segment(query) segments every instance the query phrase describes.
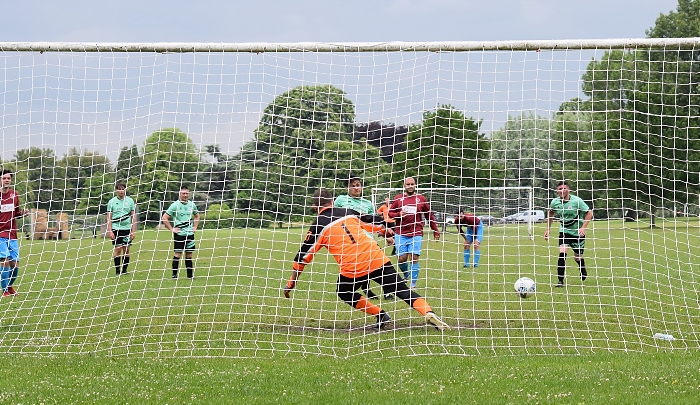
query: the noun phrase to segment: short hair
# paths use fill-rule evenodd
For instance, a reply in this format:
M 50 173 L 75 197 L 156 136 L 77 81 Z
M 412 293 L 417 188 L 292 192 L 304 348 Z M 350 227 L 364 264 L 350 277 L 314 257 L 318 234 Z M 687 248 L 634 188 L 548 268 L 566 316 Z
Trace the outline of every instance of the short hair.
M 115 189 L 117 190 L 122 189 L 126 189 L 126 186 L 124 182 L 118 182 L 117 184 L 116 182 Z
M 347 187 L 350 187 L 353 182 L 358 181 L 362 184 L 362 180 L 361 178 L 357 176 L 351 175 L 347 181 Z
M 12 177 L 13 177 L 13 173 L 14 174 L 12 170 L 8 169 L 3 169 L 2 171 L 2 175 L 8 174 Z
M 183 184 L 180 188 L 180 191 L 185 190 L 190 191 L 188 186 L 184 185 Z
M 569 186 L 569 185 L 567 181 L 565 180 L 561 180 L 563 181 L 559 181 L 557 185 L 557 188 L 561 186 L 566 185 L 568 188 Z
M 312 200 L 313 205 L 317 207 L 321 207 L 333 204 L 333 194 L 328 191 L 322 188 L 314 193 Z

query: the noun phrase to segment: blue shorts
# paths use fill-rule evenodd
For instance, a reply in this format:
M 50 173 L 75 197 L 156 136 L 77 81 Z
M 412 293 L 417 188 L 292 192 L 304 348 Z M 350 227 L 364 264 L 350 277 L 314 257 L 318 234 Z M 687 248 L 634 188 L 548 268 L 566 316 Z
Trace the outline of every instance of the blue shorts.
M 395 240 L 395 244 L 398 256 L 409 254 L 419 255 L 422 247 L 422 241 L 423 237 L 419 236 L 409 237 L 397 234 L 394 236 Z
M 0 259 L 8 259 L 12 261 L 19 261 L 19 247 L 17 239 L 0 238 Z
M 483 223 L 478 223 L 476 233 L 474 232 L 472 227 L 467 227 L 467 229 L 465 233 L 466 238 L 469 243 L 473 243 L 475 237 L 478 242 L 481 243 L 483 239 L 484 227 Z

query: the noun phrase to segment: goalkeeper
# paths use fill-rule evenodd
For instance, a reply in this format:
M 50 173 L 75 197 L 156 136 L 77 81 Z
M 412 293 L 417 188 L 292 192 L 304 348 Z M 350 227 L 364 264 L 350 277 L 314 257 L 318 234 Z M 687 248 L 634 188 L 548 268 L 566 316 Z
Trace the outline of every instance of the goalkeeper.
M 424 298 L 415 292 L 409 289 L 381 248 L 365 231 L 373 232 L 385 230 L 389 236 L 392 232 L 383 217 L 379 216 L 362 215 L 355 211 L 344 208 L 333 208 L 333 195 L 322 188 L 313 195 L 312 207 L 319 215 L 311 226 L 299 251 L 295 257 L 291 276 L 284 289 L 285 298 L 290 298 L 291 291 L 296 287 L 297 280 L 306 265 L 312 261 L 315 254 L 321 247 L 325 247 L 341 267 L 337 283 L 337 294 L 339 298 L 354 308 L 376 317 L 377 321 L 375 327 L 381 329 L 392 319 L 388 314 L 356 291 L 365 286 L 371 279 L 382 285 L 384 293 L 394 294 L 420 313 L 429 324 L 440 330 L 450 329 L 432 310 Z
M 374 206 L 371 201 L 362 197 L 363 193 L 363 187 L 362 180 L 358 177 L 351 175 L 347 183 L 347 194 L 338 196 L 334 202 L 334 207 L 339 208 L 347 208 L 356 211 L 361 214 L 374 214 L 375 212 Z M 362 290 L 368 299 L 375 299 L 379 297 L 368 286 Z M 387 237 L 386 240 L 388 244 L 393 245 L 394 241 L 393 237 Z M 384 297 L 387 299 L 393 299 L 392 295 L 389 294 Z

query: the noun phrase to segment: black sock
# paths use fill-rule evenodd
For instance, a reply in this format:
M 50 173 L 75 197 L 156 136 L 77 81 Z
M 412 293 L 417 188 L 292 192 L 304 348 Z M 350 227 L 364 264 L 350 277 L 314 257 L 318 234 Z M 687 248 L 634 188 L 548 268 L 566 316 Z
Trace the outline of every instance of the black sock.
M 120 274 L 121 262 L 121 256 L 117 256 L 113 258 L 116 270 L 116 275 Z
M 587 271 L 585 266 L 585 262 L 584 258 L 580 258 L 579 262 L 578 260 L 579 269 L 580 267 L 581 277 L 582 281 L 585 281 L 587 277 Z
M 172 263 L 172 273 L 174 277 L 177 277 L 179 266 L 180 258 L 176 257 L 174 257 Z
M 130 258 L 130 256 L 124 256 L 122 266 L 122 273 L 127 273 L 127 269 L 129 264 Z
M 560 251 L 559 255 L 557 269 L 559 282 L 563 284 L 564 280 L 565 270 L 565 265 L 566 253 L 561 253 Z
M 187 277 L 189 278 L 193 278 L 193 262 L 191 258 L 186 258 L 185 261 L 185 263 L 187 271 Z

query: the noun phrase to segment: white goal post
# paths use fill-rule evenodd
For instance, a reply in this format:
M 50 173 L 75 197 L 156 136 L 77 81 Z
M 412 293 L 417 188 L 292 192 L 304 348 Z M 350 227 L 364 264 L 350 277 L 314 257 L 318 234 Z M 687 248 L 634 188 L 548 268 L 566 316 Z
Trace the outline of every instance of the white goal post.
M 19 267 L 0 271 L 7 295 L 0 300 L 0 348 L 5 354 L 223 357 L 322 356 L 489 355 L 549 355 L 700 349 L 700 268 L 696 246 L 700 245 L 700 138 L 700 38 L 607 40 L 328 43 L 105 43 L 0 42 L 0 164 L 12 173 L 12 186 L 29 215 L 18 219 Z M 373 280 L 368 287 L 380 296 L 360 310 L 346 304 L 336 293 L 339 270 L 334 258 L 321 249 L 302 273 L 289 299 L 283 293 L 296 256 L 316 216 L 311 196 L 322 187 L 337 197 L 348 192 L 348 178 L 361 178 L 363 196 L 377 206 L 403 190 L 395 187 L 412 175 L 443 225 L 463 207 L 499 225 L 488 227 L 478 251 L 465 252 L 464 241 L 448 227 L 438 242 L 426 237 L 415 268 L 419 274 L 415 290 L 452 329 L 435 331 L 418 312 L 401 300 L 389 300 Z M 556 288 L 560 263 L 559 222 L 552 223 L 551 238 L 544 240 L 547 223 L 510 224 L 506 218 L 521 211 L 547 211 L 562 180 L 595 213 L 581 247 L 587 274 L 585 280 L 570 248 L 566 255 L 563 288 Z M 186 194 L 200 217 L 192 260 L 174 258 L 174 236 L 161 221 L 165 211 Z M 107 232 L 107 207 L 121 182 L 134 202 L 138 226 L 133 238 L 125 227 L 119 240 L 130 249 L 115 248 Z M 515 293 L 514 282 L 523 276 L 535 280 L 537 293 L 526 299 Z M 375 329 L 377 305 L 393 318 L 381 332 Z M 398 262 L 389 245 L 376 239 L 394 266 Z M 464 266 L 470 255 L 480 257 L 479 267 Z M 3 215 L 18 208 L 3 199 Z M 673 334 L 675 340 L 655 340 L 656 333 Z

